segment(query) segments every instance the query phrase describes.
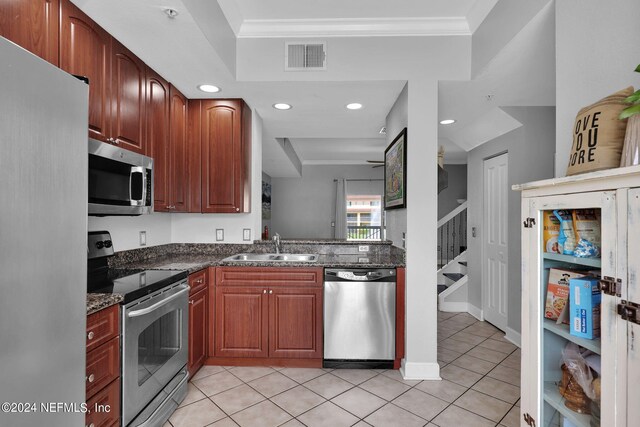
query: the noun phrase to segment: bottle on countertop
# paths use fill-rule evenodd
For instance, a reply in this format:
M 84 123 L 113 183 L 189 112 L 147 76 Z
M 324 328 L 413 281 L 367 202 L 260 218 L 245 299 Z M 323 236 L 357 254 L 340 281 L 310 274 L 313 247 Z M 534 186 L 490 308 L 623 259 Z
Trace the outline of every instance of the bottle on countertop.
M 262 234 L 262 240 L 269 240 L 269 231 L 268 226 L 265 225 L 264 230 Z

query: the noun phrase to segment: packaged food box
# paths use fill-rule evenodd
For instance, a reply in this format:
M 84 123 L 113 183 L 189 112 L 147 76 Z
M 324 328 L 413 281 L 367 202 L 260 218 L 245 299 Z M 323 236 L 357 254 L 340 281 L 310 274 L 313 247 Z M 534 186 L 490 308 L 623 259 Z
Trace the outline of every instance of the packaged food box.
M 568 302 L 569 294 L 569 279 L 579 277 L 586 275 L 584 271 L 570 270 L 554 268 L 551 268 L 549 272 L 549 277 L 547 285 L 547 293 L 545 307 L 545 318 L 553 320 L 557 320 Z
M 570 334 L 575 336 L 592 339 L 600 337 L 600 324 L 601 292 L 598 287 L 599 279 L 594 277 L 569 278 L 570 296 Z
M 560 222 L 556 216 L 554 215 L 553 211 L 543 211 L 543 246 L 545 252 L 562 253 L 562 249 L 559 245 L 558 238 L 560 227 Z

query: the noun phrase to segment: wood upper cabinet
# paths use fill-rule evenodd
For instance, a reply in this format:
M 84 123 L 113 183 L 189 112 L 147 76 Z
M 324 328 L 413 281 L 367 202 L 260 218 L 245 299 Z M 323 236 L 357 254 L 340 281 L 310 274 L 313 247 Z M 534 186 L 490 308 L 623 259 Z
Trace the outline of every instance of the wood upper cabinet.
M 61 0 L 60 15 L 60 68 L 72 74 L 89 77 L 89 136 L 105 142 L 110 136 L 111 100 L 111 36 L 88 17 L 68 0 Z
M 202 137 L 201 124 L 202 116 L 201 111 L 202 105 L 202 101 L 197 99 L 189 99 L 187 111 L 187 157 L 186 161 L 188 173 L 187 176 L 187 212 L 202 213 L 202 196 L 201 192 L 202 184 L 202 161 L 201 157 L 202 146 L 201 141 Z
M 140 153 L 145 153 L 145 97 L 146 87 L 145 83 L 146 69 L 145 64 L 118 41 L 112 38 L 111 93 L 112 97 L 111 122 L 111 137 L 118 146 Z
M 189 143 L 187 134 L 188 110 L 187 98 L 174 87 L 170 85 L 170 142 L 169 146 L 170 158 L 170 190 L 172 210 L 176 212 L 188 212 L 188 176 L 189 172 L 188 163 Z
M 202 187 L 201 189 L 202 201 L 201 212 L 206 213 L 239 213 L 250 212 L 250 152 L 251 112 L 247 105 L 240 99 L 216 100 L 201 100 Z
M 59 62 L 58 54 L 59 30 L 59 0 L 5 0 L 0 2 L 0 36 L 4 37 L 45 60 L 57 66 Z
M 171 170 L 170 161 L 170 84 L 151 69 L 147 67 L 146 90 L 146 117 L 147 155 L 153 158 L 154 162 L 154 211 L 168 211 L 171 205 L 170 198 L 170 185 L 171 179 L 170 174 Z
M 136 152 L 145 153 L 145 67 L 144 63 L 75 6 L 67 0 L 61 0 L 60 15 L 60 43 L 59 62 L 62 69 L 72 74 L 89 77 L 89 136 L 99 140 L 116 144 Z
M 322 268 L 305 269 L 295 268 L 244 268 L 222 267 L 216 270 L 215 344 L 214 353 L 215 357 L 292 358 L 322 359 Z

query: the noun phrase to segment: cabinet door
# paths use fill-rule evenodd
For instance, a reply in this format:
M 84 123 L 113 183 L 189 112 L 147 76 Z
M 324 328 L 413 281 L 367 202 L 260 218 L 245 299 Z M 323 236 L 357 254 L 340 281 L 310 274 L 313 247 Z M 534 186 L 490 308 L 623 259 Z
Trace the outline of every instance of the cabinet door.
M 72 74 L 89 77 L 89 115 L 88 120 L 90 137 L 104 141 L 110 136 L 111 98 L 110 88 L 111 64 L 111 38 L 109 34 L 96 24 L 68 0 L 61 0 L 60 17 L 60 68 Z
M 625 401 L 626 409 L 622 407 L 615 408 L 620 415 L 619 425 L 632 425 L 640 420 L 640 386 L 640 350 L 634 337 L 640 337 L 640 325 L 629 321 L 620 321 L 622 328 L 621 340 L 624 344 L 623 349 L 624 353 L 623 366 L 618 368 L 618 374 L 621 378 L 621 382 L 626 381 L 625 387 L 622 392 L 626 395 L 626 399 L 619 399 L 615 402 Z M 640 251 L 640 187 L 628 190 L 627 228 L 628 232 L 627 244 L 628 244 L 626 277 L 628 281 L 625 296 L 625 290 L 623 286 L 622 298 L 636 304 L 640 304 L 640 259 L 638 255 Z M 626 415 L 626 419 L 622 418 Z
M 143 154 L 145 150 L 145 64 L 114 38 L 112 44 L 112 76 L 111 80 L 112 94 L 111 137 L 122 147 Z
M 188 367 L 189 375 L 192 376 L 203 364 L 206 357 L 206 345 L 207 335 L 206 324 L 207 318 L 208 292 L 206 288 L 189 297 L 189 338 Z
M 263 287 L 216 287 L 215 328 L 215 357 L 267 357 L 268 353 L 268 298 L 267 289 Z
M 294 358 L 322 358 L 322 289 L 314 288 L 275 288 L 269 289 L 269 357 Z
M 201 141 L 202 135 L 201 126 L 202 116 L 201 112 L 202 100 L 190 100 L 188 102 L 187 114 L 188 118 L 187 125 L 187 168 L 188 172 L 187 177 L 187 212 L 201 213 L 201 204 L 202 196 L 201 192 L 202 184 L 202 146 Z
M 188 187 L 187 175 L 188 171 L 187 164 L 187 155 L 188 151 L 187 146 L 187 114 L 188 114 L 186 97 L 179 92 L 175 87 L 170 86 L 170 142 L 169 146 L 170 152 L 170 179 L 171 183 L 170 188 L 172 210 L 178 212 L 187 212 L 187 195 Z
M 146 119 L 147 155 L 154 159 L 154 211 L 168 211 L 170 205 L 171 177 L 169 141 L 170 141 L 169 129 L 170 93 L 169 84 L 151 69 L 147 67 L 146 90 Z
M 244 212 L 244 188 L 245 166 L 242 136 L 243 104 L 242 100 L 202 100 L 202 212 L 213 213 L 235 213 Z
M 58 62 L 59 20 L 58 16 L 59 8 L 59 0 L 14 0 L 0 2 L 0 36 L 8 39 L 45 60 L 57 66 Z

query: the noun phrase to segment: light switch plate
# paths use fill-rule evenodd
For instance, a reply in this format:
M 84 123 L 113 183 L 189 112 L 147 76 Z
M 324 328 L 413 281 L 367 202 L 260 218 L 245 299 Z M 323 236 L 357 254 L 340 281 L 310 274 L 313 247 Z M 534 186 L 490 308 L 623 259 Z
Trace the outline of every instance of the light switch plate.
M 243 241 L 250 241 L 251 239 L 251 229 L 249 228 L 244 228 L 243 231 Z
M 216 229 L 216 241 L 224 241 L 224 229 Z
M 146 231 L 140 231 L 139 234 L 139 242 L 140 246 L 146 246 Z

